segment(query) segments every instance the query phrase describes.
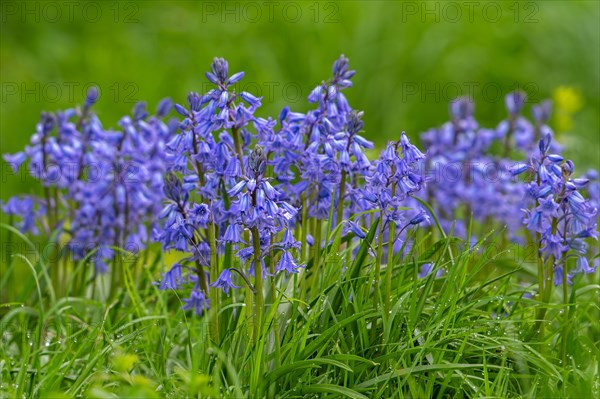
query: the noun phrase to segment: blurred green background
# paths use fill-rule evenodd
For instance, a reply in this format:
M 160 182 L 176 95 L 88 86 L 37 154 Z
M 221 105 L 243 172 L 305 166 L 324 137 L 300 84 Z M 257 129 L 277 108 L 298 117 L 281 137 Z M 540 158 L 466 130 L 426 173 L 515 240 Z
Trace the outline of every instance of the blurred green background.
M 472 95 L 476 102 L 476 115 L 482 124 L 492 127 L 505 115 L 503 95 L 518 87 L 528 91 L 532 103 L 553 96 L 558 87 L 560 140 L 567 145 L 567 155 L 575 160 L 580 173 L 590 166 L 598 168 L 600 148 L 600 7 L 598 1 L 442 2 L 346 1 L 342 2 L 227 2 L 221 1 L 189 2 L 167 1 L 117 2 L 1 2 L 1 91 L 0 152 L 18 152 L 29 140 L 41 111 L 61 109 L 82 101 L 86 88 L 94 83 L 101 89 L 101 98 L 96 108 L 106 126 L 115 126 L 120 116 L 130 111 L 136 100 L 146 100 L 153 110 L 158 100 L 166 96 L 183 103 L 188 92 L 208 89 L 204 76 L 214 55 L 229 59 L 231 73 L 243 69 L 247 74 L 240 88 L 265 97 L 259 115 L 276 115 L 286 103 L 301 111 L 309 108 L 304 98 L 317 83 L 331 75 L 331 63 L 342 53 L 350 58 L 351 68 L 357 70 L 353 88 L 346 91 L 352 107 L 364 110 L 366 135 L 380 145 L 405 131 L 414 137 L 427 128 L 439 125 L 447 119 L 448 101 L 458 95 Z M 12 176 L 3 162 L 1 199 L 34 189 L 30 180 Z

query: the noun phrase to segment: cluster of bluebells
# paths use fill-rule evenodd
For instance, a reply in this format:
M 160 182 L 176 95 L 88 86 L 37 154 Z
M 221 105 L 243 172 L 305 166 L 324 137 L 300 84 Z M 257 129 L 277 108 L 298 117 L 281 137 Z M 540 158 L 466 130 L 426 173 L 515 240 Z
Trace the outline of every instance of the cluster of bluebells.
M 531 157 L 528 163 L 516 164 L 511 171 L 516 175 L 529 171 L 533 178 L 527 186 L 527 197 L 532 205 L 523 211 L 525 215 L 523 221 L 529 231 L 538 238 L 540 255 L 546 262 L 550 261 L 553 272 L 555 285 L 562 284 L 565 270 L 569 285 L 573 276 L 578 273 L 590 274 L 597 268 L 589 264 L 586 239 L 598 239 L 597 222 L 598 209 L 592 202 L 581 195 L 581 191 L 590 184 L 589 178 L 573 178 L 574 166 L 572 161 L 563 159 L 561 155 L 550 152 L 552 139 L 549 133 L 539 141 L 538 149 Z M 575 257 L 575 266 L 568 270 L 569 264 L 568 259 Z
M 392 243 L 387 247 L 397 251 L 405 242 L 405 234 L 409 226 L 424 225 L 429 224 L 429 216 L 412 197 L 420 192 L 425 187 L 426 179 L 422 174 L 422 166 L 425 155 L 415 146 L 411 144 L 404 131 L 397 142 L 389 142 L 378 158 L 373 162 L 369 172 L 366 177 L 366 183 L 360 190 L 360 196 L 357 203 L 362 211 L 376 210 L 382 221 L 382 230 L 385 237 L 389 232 L 386 226 L 393 222 L 395 226 L 400 226 L 399 232 L 394 232 L 395 237 L 387 237 Z M 361 238 L 365 238 L 365 233 L 356 222 L 348 220 L 348 229 Z
M 117 246 L 132 251 L 140 250 L 149 240 L 149 229 L 155 223 L 154 214 L 160 210 L 163 173 L 166 169 L 165 144 L 175 129 L 163 121 L 173 107 L 169 99 L 161 100 L 155 116 L 149 115 L 143 102 L 136 105 L 131 116 L 124 116 L 119 123 L 121 130 L 105 129 L 91 108 L 100 95 L 94 87 L 88 93 L 83 107 L 50 113 L 43 113 L 29 144 L 24 151 L 3 157 L 16 173 L 27 160 L 30 175 L 41 183 L 43 196 L 14 196 L 1 206 L 3 211 L 17 219 L 17 226 L 24 232 L 51 234 L 57 231 L 66 236 L 68 247 L 76 260 L 81 259 L 91 250 L 98 251 L 93 258 L 96 273 L 107 272 L 109 261 L 115 257 L 111 247 Z
M 226 292 L 237 287 L 232 280 L 232 270 L 236 271 L 246 281 L 254 275 L 255 259 L 265 268 L 264 260 L 267 255 L 273 263 L 276 249 L 280 256 L 273 271 L 295 273 L 299 267 L 289 251 L 300 246 L 287 228 L 296 217 L 297 208 L 286 202 L 284 194 L 273 186 L 266 173 L 268 152 L 260 146 L 264 138 L 265 125 L 272 125 L 271 121 L 255 117 L 254 113 L 261 105 L 261 99 L 247 92 L 236 93 L 234 85 L 243 78 L 244 72 L 239 72 L 229 76 L 227 61 L 216 57 L 206 77 L 217 87 L 202 95 L 191 93 L 188 97 L 188 106 L 176 105 L 176 110 L 184 118 L 179 124 L 179 132 L 167 143 L 166 150 L 170 174 L 165 189 L 167 203 L 159 217 L 164 221 L 162 227 L 155 230 L 154 237 L 167 249 L 173 249 L 190 254 L 166 273 L 160 286 L 164 289 L 178 289 L 191 284 L 192 289 L 187 308 L 193 308 L 197 314 L 202 314 L 209 306 L 209 287 L 221 288 Z M 220 259 L 232 251 L 237 265 L 219 271 Z M 250 230 L 256 232 L 259 245 L 257 254 L 249 235 Z M 252 150 L 251 143 L 258 143 Z
M 248 92 L 237 93 L 234 86 L 243 76 L 243 71 L 229 76 L 227 61 L 216 58 L 206 76 L 217 87 L 202 95 L 193 93 L 188 96 L 188 106 L 175 105 L 183 119 L 179 124 L 179 131 L 167 145 L 170 174 L 165 187 L 167 202 L 160 216 L 164 225 L 155 231 L 155 237 L 167 249 L 174 249 L 190 254 L 164 275 L 160 288 L 177 290 L 191 285 L 191 294 L 186 306 L 201 314 L 210 306 L 210 287 L 222 289 L 226 293 L 257 277 L 256 268 L 261 267 L 263 279 L 297 272 L 301 266 L 299 250 L 302 241 L 320 247 L 307 228 L 311 219 L 324 220 L 336 209 L 343 220 L 334 215 L 334 224 L 347 221 L 345 230 L 363 238 L 369 219 L 349 220 L 356 212 L 379 209 L 384 217 L 409 226 L 426 221 L 427 217 L 420 211 L 411 214 L 400 211 L 412 194 L 421 190 L 424 182 L 415 165 L 425 157 L 405 136 L 382 153 L 380 160 L 372 163 L 363 152 L 374 145 L 362 136 L 363 113 L 352 109 L 342 91 L 352 85 L 351 79 L 356 72 L 349 69 L 348 59 L 342 56 L 333 64 L 333 77 L 315 88 L 307 99 L 318 107 L 305 113 L 294 112 L 286 106 L 276 119 L 254 116 L 262 101 Z M 221 270 L 222 258 L 234 254 L 232 264 Z M 381 168 L 386 168 L 386 181 L 380 181 Z M 239 286 L 233 282 L 240 278 Z
M 255 261 L 258 260 L 266 274 L 264 262 L 264 257 L 276 248 L 283 251 L 281 258 L 275 267 L 275 272 L 298 273 L 298 266 L 288 250 L 299 247 L 299 242 L 295 240 L 289 227 L 292 220 L 296 217 L 298 210 L 285 201 L 281 200 L 282 196 L 280 192 L 272 186 L 265 174 L 267 163 L 266 154 L 261 146 L 257 144 L 248 159 L 248 173 L 233 187 L 228 191 L 228 195 L 233 198 L 238 198 L 232 205 L 236 208 L 235 217 L 227 228 L 232 232 L 224 237 L 224 241 L 239 244 L 244 244 L 240 232 L 241 228 L 252 230 L 252 234 L 258 234 L 260 246 L 260 254 L 255 254 L 256 246 L 247 246 L 237 253 L 240 258 L 246 260 L 252 259 L 249 271 L 250 275 L 254 275 Z M 283 237 L 280 242 L 276 242 L 271 239 L 283 231 Z
M 347 215 L 356 212 L 352 205 L 357 202 L 352 201 L 348 207 L 344 206 L 347 195 L 351 198 L 359 183 L 361 177 L 367 173 L 371 165 L 363 150 L 373 148 L 373 144 L 359 134 L 363 128 L 362 113 L 352 109 L 342 91 L 352 86 L 351 79 L 356 72 L 349 69 L 348 59 L 342 56 L 333 64 L 333 78 L 328 82 L 324 82 L 313 89 L 308 98 L 309 102 L 317 104 L 317 108 L 308 112 L 301 127 L 301 134 L 306 137 L 304 148 L 298 167 L 302 172 L 300 181 L 295 188 L 296 195 L 304 195 L 313 206 L 308 207 L 308 216 L 323 219 L 328 218 L 331 206 L 344 210 Z
M 508 94 L 505 99 L 507 118 L 499 123 L 494 129 L 480 127 L 473 115 L 475 106 L 468 98 L 459 98 L 450 104 L 451 120 L 439 128 L 429 130 L 420 136 L 427 151 L 427 174 L 430 178 L 425 198 L 438 214 L 446 229 L 454 228 L 454 234 L 465 238 L 470 217 L 481 223 L 500 222 L 514 241 L 522 242 L 523 238 L 520 234 L 521 224 L 521 210 L 527 189 L 526 185 L 513 177 L 511 170 L 515 163 L 514 158 L 524 157 L 535 152 L 540 137 L 554 134 L 547 124 L 550 115 L 551 105 L 549 101 L 532 107 L 533 123 L 521 114 L 526 101 L 526 95 L 519 90 Z M 551 148 L 553 152 L 560 152 L 561 148 L 553 141 Z
M 284 191 L 292 203 L 299 205 L 305 202 L 307 218 L 328 219 L 332 206 L 344 210 L 346 216 L 352 214 L 354 201 L 345 206 L 345 201 L 351 198 L 362 177 L 369 171 L 371 164 L 363 150 L 373 148 L 373 144 L 360 135 L 363 125 L 362 119 L 363 113 L 351 108 L 343 91 L 352 86 L 351 79 L 356 72 L 349 69 L 348 59 L 342 56 L 333 64 L 333 77 L 314 88 L 308 96 L 308 102 L 318 106 L 304 114 L 291 112 L 286 107 L 280 116 L 281 128 L 275 130 L 275 124 L 261 123 L 259 127 L 260 136 L 266 138 L 264 144 L 267 151 L 274 154 L 272 163 L 278 180 L 284 187 Z

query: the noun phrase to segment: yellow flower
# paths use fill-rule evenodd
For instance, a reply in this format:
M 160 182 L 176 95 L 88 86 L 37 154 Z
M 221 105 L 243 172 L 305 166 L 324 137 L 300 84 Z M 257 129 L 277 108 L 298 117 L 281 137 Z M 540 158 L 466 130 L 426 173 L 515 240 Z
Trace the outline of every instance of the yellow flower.
M 583 105 L 583 101 L 581 96 L 579 92 L 574 88 L 569 86 L 558 86 L 554 91 L 553 95 L 554 101 L 556 108 L 565 112 L 572 114 L 580 110 Z
M 578 90 L 569 86 L 559 86 L 554 90 L 553 97 L 555 109 L 554 116 L 554 120 L 555 130 L 558 132 L 562 132 L 571 130 L 573 126 L 573 121 L 572 116 L 582 108 L 583 104 L 583 100 Z

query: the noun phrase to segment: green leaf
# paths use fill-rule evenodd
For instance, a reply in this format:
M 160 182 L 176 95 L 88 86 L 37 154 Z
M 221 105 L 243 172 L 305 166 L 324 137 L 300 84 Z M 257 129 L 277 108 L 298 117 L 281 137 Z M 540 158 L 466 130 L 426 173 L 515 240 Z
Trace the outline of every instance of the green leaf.
M 371 309 L 360 313 L 355 314 L 340 321 L 325 331 L 316 339 L 307 346 L 301 353 L 300 358 L 306 359 L 314 353 L 317 349 L 322 348 L 329 339 L 338 331 L 343 327 L 360 319 L 363 318 L 376 316 L 379 313 Z
M 342 395 L 349 398 L 358 399 L 368 399 L 368 397 L 352 389 L 340 386 L 328 384 L 312 384 L 308 386 L 302 386 L 300 389 L 301 394 L 312 393 L 322 394 L 323 393 L 328 393 Z
M 360 388 L 366 388 L 371 387 L 383 382 L 386 382 L 393 378 L 433 371 L 451 370 L 451 371 L 463 369 L 483 368 L 485 364 L 434 364 L 432 365 L 424 365 L 394 370 L 371 379 L 356 386 Z M 502 369 L 502 367 L 489 364 L 485 366 L 489 369 L 493 368 L 496 369 Z
M 347 371 L 352 372 L 352 369 L 343 363 L 332 359 L 322 358 L 314 358 L 316 359 L 303 360 L 284 365 L 267 374 L 262 383 L 266 386 L 280 378 L 289 374 L 293 375 L 295 372 L 311 368 L 318 368 L 324 365 L 329 365 L 338 367 Z

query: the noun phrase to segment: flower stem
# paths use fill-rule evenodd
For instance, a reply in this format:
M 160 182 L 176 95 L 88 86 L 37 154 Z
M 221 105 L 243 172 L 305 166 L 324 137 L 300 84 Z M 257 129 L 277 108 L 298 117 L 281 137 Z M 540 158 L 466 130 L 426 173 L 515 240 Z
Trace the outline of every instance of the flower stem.
M 542 304 L 538 309 L 536 316 L 536 325 L 539 338 L 543 337 L 544 333 L 544 321 L 546 309 L 544 301 L 545 295 L 545 275 L 544 264 L 542 256 L 539 252 L 540 235 L 538 232 L 536 235 L 537 250 L 538 252 L 537 258 L 538 268 L 538 291 L 539 299 Z
M 301 235 L 300 239 L 301 245 L 301 251 L 300 258 L 302 263 L 306 263 L 308 259 L 307 252 L 307 242 L 306 238 L 308 233 L 308 217 L 307 202 L 306 197 L 303 193 L 302 198 L 302 206 Z
M 246 313 L 246 319 L 247 337 L 250 338 L 254 336 L 253 323 L 254 314 L 253 316 L 254 298 L 256 294 L 256 289 L 247 283 L 245 299 Z
M 273 258 L 273 251 L 270 251 L 269 258 L 269 272 L 272 274 L 270 288 L 270 296 L 271 306 L 278 308 L 277 299 L 277 293 L 275 275 L 275 268 Z M 275 338 L 276 359 L 276 363 L 278 367 L 281 365 L 281 345 L 279 329 L 279 321 L 277 309 L 276 310 L 273 322 L 273 326 Z M 274 240 L 273 235 L 271 235 L 271 243 Z
M 238 128 L 234 127 L 232 129 L 232 134 L 236 151 L 238 159 L 239 159 L 240 165 L 242 172 L 242 174 L 245 174 L 243 158 L 243 152 L 241 144 L 241 139 Z
M 375 271 L 374 283 L 373 302 L 374 309 L 377 310 L 379 306 L 380 298 L 380 287 L 381 263 L 383 251 L 383 235 L 385 222 L 384 224 L 383 219 L 379 225 L 379 233 L 377 250 L 376 254 Z
M 317 219 L 315 223 L 314 242 L 314 252 L 313 263 L 312 270 L 313 268 L 312 278 L 312 282 L 314 283 L 309 285 L 310 288 L 315 283 L 316 283 L 318 278 L 320 266 L 321 250 L 322 219 Z
M 386 320 L 389 316 L 391 308 L 391 295 L 392 281 L 393 265 L 394 247 L 396 228 L 395 222 L 391 221 L 389 226 L 388 249 L 387 259 L 385 288 L 384 305 L 384 317 Z
M 563 364 L 566 368 L 567 343 L 567 339 L 569 330 L 569 309 L 568 286 L 568 282 L 567 263 L 565 259 L 562 270 L 563 273 L 562 278 L 563 291 L 564 311 L 564 316 L 562 338 L 562 347 L 561 349 Z M 563 225 L 563 245 L 567 245 L 566 239 L 567 235 L 567 221 Z M 563 203 L 563 211 L 567 212 L 564 208 L 566 205 Z
M 212 221 L 207 228 L 207 236 L 210 248 L 210 275 L 212 281 L 217 281 L 219 274 L 219 269 L 215 236 L 215 225 Z M 210 293 L 212 313 L 210 324 L 213 330 L 213 339 L 216 339 L 217 344 L 220 340 L 219 312 L 220 310 L 220 290 L 211 290 Z
M 340 183 L 339 196 L 337 210 L 337 218 L 336 223 L 339 224 L 341 223 L 343 218 L 344 204 L 345 190 L 347 173 L 346 170 L 342 170 L 341 178 Z M 332 228 L 336 227 L 332 225 Z
M 393 265 L 394 245 L 396 241 L 396 225 L 394 221 L 390 220 L 389 228 L 388 245 L 388 253 L 387 259 L 385 288 L 384 307 L 384 320 L 388 321 L 387 320 L 389 316 L 391 308 L 391 285 L 392 281 Z M 391 193 L 392 199 L 396 194 L 396 184 L 392 182 L 391 187 Z M 392 169 L 393 174 L 395 171 L 395 166 Z
M 255 226 L 251 228 L 254 253 L 253 257 L 254 261 L 254 265 L 255 281 L 254 285 L 255 289 L 255 304 L 254 337 L 255 344 L 260 338 L 262 326 L 262 316 L 264 304 L 263 291 L 263 274 L 260 256 L 260 238 L 258 228 Z
M 563 267 L 562 286 L 563 290 L 564 312 L 564 316 L 562 338 L 562 343 L 561 352 L 562 356 L 563 366 L 566 367 L 567 344 L 567 340 L 569 325 L 569 309 L 568 286 L 568 276 L 566 264 Z

